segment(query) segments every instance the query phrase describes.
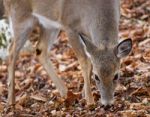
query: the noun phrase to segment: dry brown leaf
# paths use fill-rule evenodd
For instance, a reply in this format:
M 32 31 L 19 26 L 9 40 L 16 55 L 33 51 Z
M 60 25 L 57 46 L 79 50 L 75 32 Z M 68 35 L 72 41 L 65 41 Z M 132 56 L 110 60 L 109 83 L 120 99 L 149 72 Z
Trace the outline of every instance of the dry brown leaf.
M 76 93 L 77 94 L 73 93 L 71 92 L 73 91 L 68 91 L 67 98 L 66 100 L 65 98 L 65 104 L 67 107 L 74 103 L 76 100 L 79 100 L 80 94 Z
M 131 103 L 130 105 L 130 109 L 133 110 L 140 110 L 145 109 L 145 105 L 144 107 L 143 103 Z
M 145 95 L 146 96 L 150 96 L 150 94 L 149 90 L 145 87 L 139 87 L 139 88 L 131 93 L 130 96 L 136 95 L 137 96 Z
M 6 85 L 2 84 L 2 82 L 0 82 L 0 95 L 2 95 L 4 90 L 5 90 L 5 86 Z
M 4 107 L 0 102 L 0 113 L 4 111 Z M 1 117 L 1 113 L 0 115 Z
M 20 78 L 24 76 L 24 73 L 19 71 L 15 71 L 15 77 Z
M 145 110 L 138 111 L 132 110 L 127 110 L 123 111 L 121 111 L 118 113 L 122 116 L 120 117 L 146 117 L 146 114 Z
M 116 91 L 126 91 L 127 89 L 124 85 L 120 84 L 118 84 L 116 88 Z
M 47 100 L 43 95 L 39 94 L 35 94 L 34 96 L 34 94 L 30 96 L 30 98 L 35 100 L 40 101 L 46 102 Z
M 145 52 L 143 56 L 143 57 L 145 61 L 150 63 L 150 49 L 149 51 Z
M 29 97 L 27 94 L 28 93 L 23 93 L 25 92 L 21 93 L 20 95 L 16 96 L 16 102 L 19 102 L 17 103 L 18 105 L 16 106 L 20 106 L 26 103 L 26 102 Z
M 0 72 L 7 72 L 7 66 L 5 65 L 0 65 Z
M 16 104 L 15 107 L 15 109 L 21 110 L 21 111 L 25 108 L 21 105 L 23 104 Z

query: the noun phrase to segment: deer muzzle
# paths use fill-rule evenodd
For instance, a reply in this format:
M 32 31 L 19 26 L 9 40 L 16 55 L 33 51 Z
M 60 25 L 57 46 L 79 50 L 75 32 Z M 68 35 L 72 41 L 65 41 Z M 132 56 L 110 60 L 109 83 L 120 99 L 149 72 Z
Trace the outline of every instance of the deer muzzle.
M 109 86 L 108 84 L 106 85 L 102 83 L 98 84 L 97 85 L 98 89 L 100 90 L 101 100 L 102 105 L 107 106 L 109 106 L 113 105 L 114 101 L 114 88 L 113 83 L 109 83 Z

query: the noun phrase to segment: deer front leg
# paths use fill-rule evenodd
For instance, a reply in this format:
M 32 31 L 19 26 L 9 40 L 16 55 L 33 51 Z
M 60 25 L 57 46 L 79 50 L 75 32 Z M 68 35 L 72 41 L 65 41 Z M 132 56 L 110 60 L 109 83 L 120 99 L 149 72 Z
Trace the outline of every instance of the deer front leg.
M 59 30 L 55 29 L 51 30 L 45 29 L 43 29 L 43 31 L 41 39 L 39 42 L 38 46 L 37 44 L 37 50 L 36 48 L 38 58 L 39 58 L 40 63 L 41 63 L 54 83 L 56 86 L 56 87 L 60 93 L 62 97 L 66 98 L 67 96 L 68 91 L 67 87 L 66 87 L 64 82 L 59 78 L 58 77 L 56 72 L 53 66 L 51 61 L 49 60 L 48 53 L 48 46 L 53 45 L 52 44 L 57 37 L 59 33 Z M 47 40 L 50 40 L 50 45 L 49 45 L 49 41 Z
M 16 60 L 18 57 L 19 52 L 21 48 L 22 48 L 25 43 L 27 38 L 26 36 L 28 35 L 26 31 L 23 32 L 25 33 L 21 33 L 19 34 L 21 35 L 17 36 L 16 37 L 13 41 L 12 46 L 10 48 L 9 59 L 8 74 L 8 105 L 12 105 L 15 104 L 15 66 Z M 26 38 L 23 38 L 24 37 Z
M 92 94 L 90 80 L 91 80 L 91 76 L 92 66 L 89 60 L 87 59 L 89 58 L 80 58 L 78 57 L 79 62 L 81 66 L 82 71 L 84 79 L 84 87 L 85 99 L 87 100 L 87 104 L 89 105 L 94 104 L 94 99 Z
M 16 51 L 16 47 L 17 49 L 16 44 L 15 42 L 11 44 L 13 45 L 11 47 L 13 48 L 10 49 L 9 58 L 8 74 L 8 104 L 11 105 L 15 104 L 15 90 L 14 92 L 15 88 L 15 77 L 14 79 L 15 75 L 15 70 L 14 72 L 15 68 L 15 65 L 16 61 L 19 51 Z
M 32 17 L 28 17 L 28 18 L 24 20 L 25 21 L 19 23 L 19 25 L 15 22 L 13 23 L 14 27 L 12 27 L 12 28 L 14 35 L 14 39 L 12 44 L 9 49 L 10 50 L 9 57 L 8 76 L 8 105 L 12 105 L 15 104 L 15 66 L 16 60 L 18 56 L 20 50 L 23 46 L 28 38 L 30 33 L 32 32 L 33 26 L 34 26 L 36 22 L 34 18 Z
M 78 34 L 75 33 L 71 31 L 72 32 L 68 31 L 69 41 L 69 42 L 74 50 L 76 54 L 76 56 L 78 59 L 80 66 L 81 64 L 82 73 L 84 80 L 84 88 L 85 98 L 87 102 L 88 105 L 94 104 L 94 99 L 92 94 L 90 81 L 92 68 L 91 62 L 89 60 L 84 50 L 84 48 L 80 40 L 79 39 Z

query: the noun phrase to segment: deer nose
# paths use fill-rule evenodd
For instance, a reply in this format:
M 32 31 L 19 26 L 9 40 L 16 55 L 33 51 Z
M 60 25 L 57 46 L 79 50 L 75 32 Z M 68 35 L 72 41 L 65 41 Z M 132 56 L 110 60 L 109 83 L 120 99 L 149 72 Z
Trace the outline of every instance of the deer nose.
M 106 100 L 108 99 L 102 99 L 101 97 L 101 102 L 103 106 L 110 106 L 114 104 L 114 99 Z

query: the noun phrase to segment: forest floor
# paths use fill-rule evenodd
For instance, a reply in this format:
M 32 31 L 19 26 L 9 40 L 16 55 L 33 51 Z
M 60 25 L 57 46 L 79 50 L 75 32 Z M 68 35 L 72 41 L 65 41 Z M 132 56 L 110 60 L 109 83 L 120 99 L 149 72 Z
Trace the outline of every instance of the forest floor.
M 59 37 L 59 41 L 50 52 L 50 58 L 55 66 L 60 78 L 64 80 L 67 86 L 74 94 L 70 93 L 69 97 L 66 101 L 60 97 L 60 95 L 49 77 L 37 59 L 35 54 L 27 52 L 21 52 L 16 64 L 15 79 L 16 87 L 15 85 L 16 95 L 16 103 L 14 112 L 10 107 L 7 106 L 7 96 L 8 92 L 7 87 L 7 82 L 8 72 L 7 74 L 8 61 L 4 61 L 0 67 L 0 117 L 9 117 L 13 116 L 18 117 L 92 117 L 90 116 L 97 117 L 150 117 L 150 0 L 121 0 L 121 10 L 120 31 L 119 36 L 121 41 L 122 40 L 130 37 L 133 41 L 133 49 L 129 56 L 123 59 L 121 65 L 121 76 L 119 80 L 120 84 L 117 88 L 115 92 L 115 105 L 107 109 L 102 107 L 99 101 L 100 96 L 98 91 L 93 80 L 92 81 L 92 89 L 96 104 L 92 106 L 87 106 L 84 97 L 82 97 L 83 79 L 81 73 L 81 69 L 79 65 L 76 57 L 73 51 L 68 43 L 68 39 L 63 32 Z

